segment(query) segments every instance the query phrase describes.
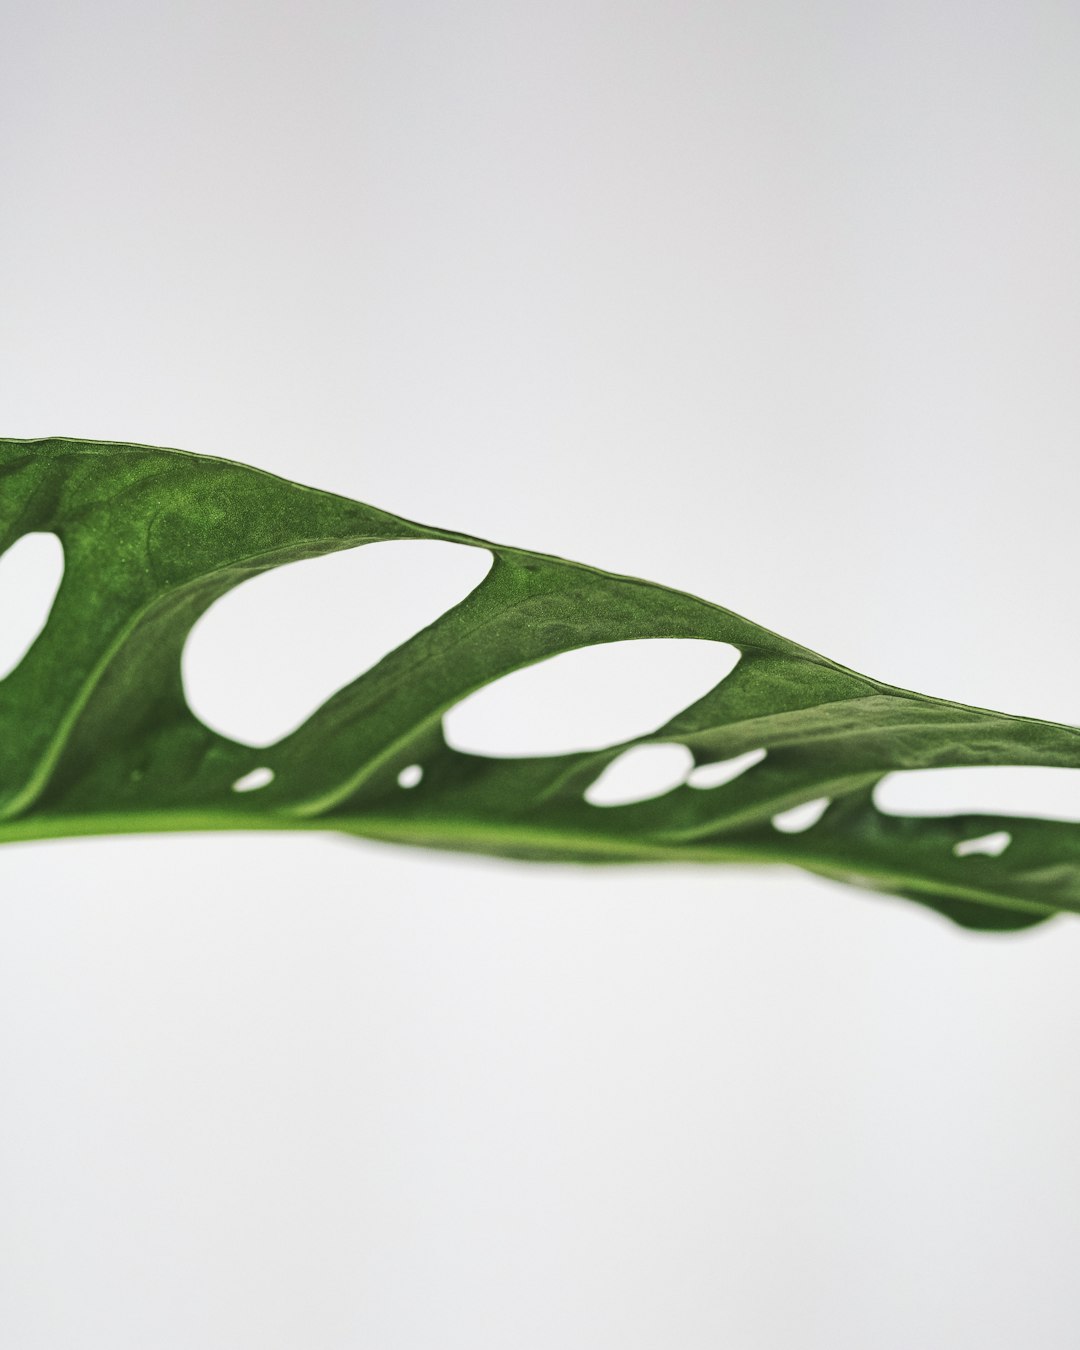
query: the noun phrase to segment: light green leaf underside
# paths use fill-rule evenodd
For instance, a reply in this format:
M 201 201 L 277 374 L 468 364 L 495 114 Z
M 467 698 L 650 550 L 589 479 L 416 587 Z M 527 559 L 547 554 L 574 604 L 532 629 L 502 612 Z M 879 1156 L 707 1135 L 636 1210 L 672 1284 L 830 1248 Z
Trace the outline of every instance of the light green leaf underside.
M 20 665 L 0 686 L 0 842 L 87 834 L 206 829 L 318 829 L 389 841 L 532 860 L 600 863 L 661 861 L 788 863 L 839 881 L 915 899 L 972 928 L 1014 929 L 1080 906 L 1080 826 L 990 815 L 921 819 L 883 815 L 870 800 L 873 786 L 890 770 L 989 764 L 1080 766 L 1080 729 L 922 697 L 858 675 L 717 605 L 649 582 L 425 526 L 243 466 L 168 449 L 52 439 L 0 442 L 0 552 L 31 531 L 55 531 L 65 547 L 65 575 L 48 623 Z M 281 564 L 380 540 L 444 540 L 490 548 L 495 565 L 474 593 L 326 702 L 302 727 L 269 749 L 254 751 L 208 730 L 186 707 L 180 675 L 181 652 L 194 622 L 219 596 L 248 577 Z M 560 652 L 609 641 L 663 637 L 719 640 L 741 649 L 735 673 L 643 742 L 682 742 L 702 765 L 765 747 L 766 759 L 729 784 L 703 791 L 684 786 L 632 806 L 597 808 L 584 801 L 584 791 L 632 741 L 607 750 L 537 759 L 492 759 L 455 752 L 442 739 L 442 715 L 466 695 L 505 674 Z M 770 823 L 775 814 L 819 796 L 832 799 L 820 822 L 801 834 L 781 834 Z M 956 843 L 1004 829 L 1013 840 L 1001 857 L 953 855 Z M 271 767 L 275 780 L 257 793 L 238 795 L 231 785 L 258 764 Z M 404 792 L 396 775 L 414 762 L 425 767 L 421 785 Z

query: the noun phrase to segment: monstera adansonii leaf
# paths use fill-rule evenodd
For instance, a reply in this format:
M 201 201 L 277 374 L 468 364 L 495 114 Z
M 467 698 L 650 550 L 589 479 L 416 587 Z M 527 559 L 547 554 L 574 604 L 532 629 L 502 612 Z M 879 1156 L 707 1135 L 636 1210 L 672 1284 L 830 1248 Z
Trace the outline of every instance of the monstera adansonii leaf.
M 0 842 L 96 834 L 224 829 L 322 830 L 379 840 L 543 862 L 788 863 L 841 882 L 916 900 L 971 928 L 1021 929 L 1062 910 L 1080 910 L 1080 827 L 1062 822 L 989 816 L 910 818 L 878 811 L 871 791 L 892 770 L 964 765 L 1080 766 L 1080 730 L 912 694 L 861 676 L 713 603 L 638 579 L 413 523 L 371 507 L 230 462 L 154 447 L 52 439 L 0 442 L 0 553 L 30 532 L 54 532 L 64 547 L 65 573 L 45 627 L 18 666 L 0 684 Z M 285 563 L 388 540 L 440 540 L 490 549 L 495 563 L 473 593 L 327 700 L 301 727 L 267 749 L 254 750 L 209 730 L 185 703 L 180 659 L 193 624 L 220 596 L 252 576 Z M 471 693 L 512 672 L 555 655 L 597 644 L 644 638 L 695 638 L 731 644 L 742 654 L 733 672 L 706 695 L 646 737 L 595 751 L 531 758 L 483 757 L 449 747 L 442 718 Z M 764 757 L 730 782 L 704 790 L 683 784 L 651 800 L 620 806 L 594 806 L 584 795 L 609 765 L 637 742 L 685 745 L 701 766 L 764 750 Z M 778 814 L 820 797 L 830 803 L 813 827 L 791 834 L 772 824 Z M 964 850 L 964 842 L 999 833 L 1008 841 L 1000 856 Z M 273 779 L 256 792 L 233 790 L 256 767 Z M 406 791 L 397 778 L 409 766 L 422 766 L 422 781 Z

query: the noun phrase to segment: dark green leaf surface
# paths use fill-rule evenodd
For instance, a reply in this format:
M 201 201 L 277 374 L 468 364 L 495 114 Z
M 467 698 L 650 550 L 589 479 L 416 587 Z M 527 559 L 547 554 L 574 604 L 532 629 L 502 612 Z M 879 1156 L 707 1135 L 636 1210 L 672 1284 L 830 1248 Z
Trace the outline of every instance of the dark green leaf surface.
M 240 465 L 159 448 L 54 439 L 0 442 L 0 552 L 30 531 L 56 532 L 65 550 L 65 576 L 44 632 L 0 689 L 0 841 L 143 831 L 226 829 L 317 829 L 403 843 L 531 860 L 600 863 L 661 861 L 789 863 L 836 880 L 917 900 L 970 927 L 1023 928 L 1061 910 L 1080 910 L 1080 827 L 1057 822 L 989 816 L 906 818 L 880 813 L 870 798 L 875 783 L 892 770 L 978 764 L 1080 765 L 1080 730 L 915 695 L 858 675 L 717 605 L 649 582 L 428 527 Z M 267 750 L 252 750 L 210 731 L 187 709 L 180 676 L 181 652 L 194 622 L 215 600 L 244 579 L 280 564 L 379 541 L 439 539 L 491 549 L 495 565 L 474 593 L 328 700 L 302 727 Z M 452 751 L 442 736 L 442 715 L 466 695 L 505 674 L 560 652 L 614 640 L 664 638 L 716 639 L 741 649 L 740 664 L 714 690 L 653 734 L 598 752 L 525 759 L 490 759 Z M 592 807 L 582 794 L 630 744 L 681 742 L 705 765 L 764 746 L 766 758 L 729 784 L 706 790 L 682 786 L 650 801 L 622 807 Z M 770 823 L 776 814 L 820 796 L 832 801 L 821 820 L 803 833 L 783 834 Z M 954 855 L 955 844 L 1004 829 L 1012 840 L 1001 857 Z M 240 796 L 233 783 L 262 764 L 275 772 L 269 787 Z M 408 792 L 396 775 L 411 763 L 423 765 L 423 781 Z

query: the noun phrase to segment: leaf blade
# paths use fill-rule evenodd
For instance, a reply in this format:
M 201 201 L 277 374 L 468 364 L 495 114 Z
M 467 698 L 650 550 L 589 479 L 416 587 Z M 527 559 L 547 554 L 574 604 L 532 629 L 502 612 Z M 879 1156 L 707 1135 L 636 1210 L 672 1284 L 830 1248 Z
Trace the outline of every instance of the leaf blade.
M 1004 930 L 1026 926 L 1061 910 L 1080 911 L 1080 829 L 1055 822 L 999 817 L 910 818 L 886 816 L 872 804 L 874 783 L 897 769 L 995 763 L 1080 767 L 1080 730 L 904 692 L 852 671 L 718 605 L 647 581 L 426 526 L 228 461 L 152 447 L 55 439 L 41 442 L 0 441 L 0 548 L 35 530 L 54 530 L 63 543 L 68 566 L 47 625 L 19 667 L 0 685 L 0 840 L 167 829 L 328 829 L 355 836 L 512 857 L 585 862 L 777 862 L 927 904 L 965 926 Z M 491 550 L 495 564 L 471 594 L 329 699 L 293 734 L 257 753 L 202 726 L 184 702 L 179 663 L 188 632 L 213 601 L 253 574 L 287 562 L 391 539 L 439 539 Z M 441 734 L 442 716 L 469 693 L 526 665 L 594 643 L 661 637 L 709 639 L 738 646 L 743 657 L 730 677 L 655 732 L 603 750 L 537 760 L 470 756 L 451 749 Z M 685 744 L 699 766 L 764 749 L 765 757 L 729 784 L 703 790 L 682 786 L 650 801 L 600 809 L 585 802 L 585 789 L 629 746 L 665 742 Z M 820 796 L 832 802 L 819 823 L 797 835 L 783 835 L 770 824 L 776 814 Z M 958 841 L 997 830 L 1012 836 L 1002 857 L 955 856 Z M 232 786 L 258 766 L 273 772 L 272 782 L 239 797 Z M 397 776 L 411 764 L 422 764 L 422 780 L 405 792 Z

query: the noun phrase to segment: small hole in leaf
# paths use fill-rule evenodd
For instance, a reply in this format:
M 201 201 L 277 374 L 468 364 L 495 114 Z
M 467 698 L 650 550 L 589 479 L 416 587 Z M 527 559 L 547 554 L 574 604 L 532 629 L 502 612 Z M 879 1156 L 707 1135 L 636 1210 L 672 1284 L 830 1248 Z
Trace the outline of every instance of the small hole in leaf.
M 679 744 L 648 744 L 630 747 L 609 764 L 585 792 L 585 800 L 592 805 L 603 807 L 626 805 L 656 798 L 681 785 L 694 761 L 688 748 Z
M 444 735 L 451 748 L 470 754 L 498 757 L 530 757 L 593 751 L 652 734 L 732 673 L 741 655 L 736 647 L 707 639 L 621 639 L 560 653 L 498 679 L 467 697 L 446 713 L 443 720 Z
M 47 624 L 64 571 L 64 552 L 59 538 L 53 533 L 35 532 L 24 535 L 0 556 L 0 679 L 6 678 L 18 667 Z
M 402 769 L 397 776 L 397 782 L 402 789 L 411 789 L 419 785 L 423 777 L 423 768 L 418 764 L 411 764 Z
M 803 803 L 772 816 L 772 824 L 779 831 L 786 834 L 801 833 L 810 829 L 818 823 L 830 803 L 830 798 L 824 797 Z
M 919 816 L 967 815 L 1008 815 L 1080 822 L 1080 770 L 1068 767 L 1013 765 L 989 765 L 893 771 L 885 776 L 874 788 L 873 799 L 878 809 L 887 814 Z
M 688 786 L 698 789 L 708 789 L 722 786 L 738 778 L 748 770 L 765 759 L 767 752 L 762 747 L 726 760 L 696 766 L 691 772 L 687 780 Z
M 493 563 L 490 551 L 443 540 L 382 541 L 280 566 L 246 580 L 215 602 L 195 624 L 182 653 L 184 693 L 194 714 L 211 729 L 242 744 L 265 748 L 297 729 L 324 702 L 463 599 L 483 580 Z
M 953 853 L 958 857 L 964 857 L 974 855 L 984 855 L 992 857 L 998 857 L 1008 848 L 1012 841 L 1012 836 L 1006 831 L 997 831 L 979 837 L 958 842 L 953 849 Z
M 233 792 L 244 793 L 254 791 L 268 786 L 273 780 L 275 776 L 273 770 L 265 766 L 259 766 L 235 781 L 232 786 Z

